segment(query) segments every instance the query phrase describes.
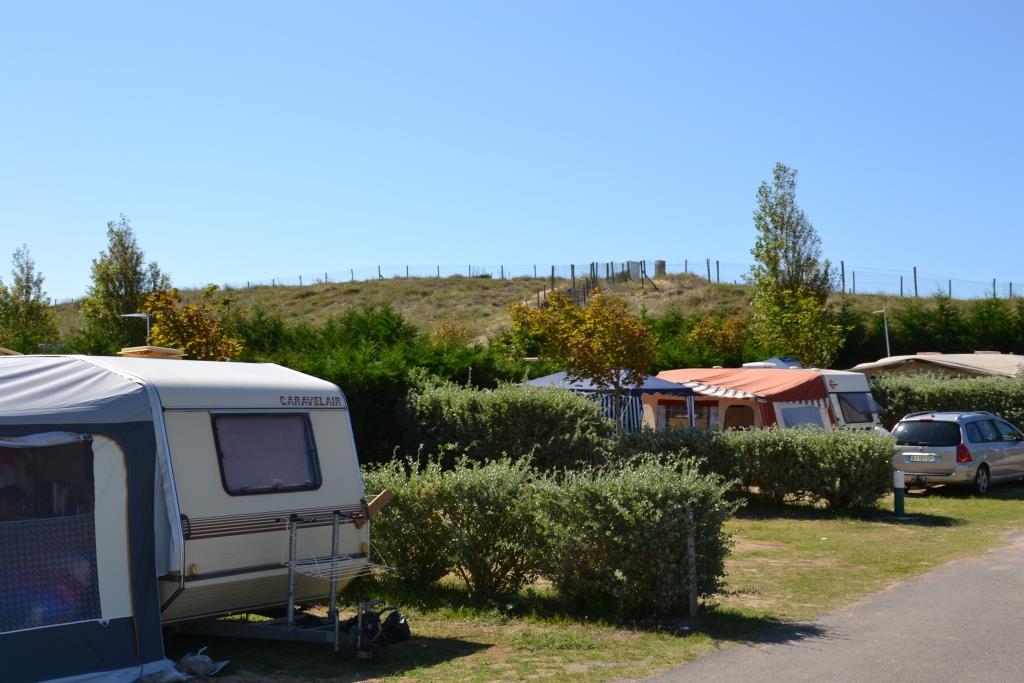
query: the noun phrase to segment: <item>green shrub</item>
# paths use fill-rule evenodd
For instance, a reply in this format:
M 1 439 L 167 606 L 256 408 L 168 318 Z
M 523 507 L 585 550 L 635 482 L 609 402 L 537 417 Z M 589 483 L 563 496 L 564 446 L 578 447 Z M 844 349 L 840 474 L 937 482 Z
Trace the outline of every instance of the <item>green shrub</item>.
M 420 463 L 411 460 L 406 463 L 396 461 L 363 470 L 367 493 L 376 493 L 389 488 L 395 496 L 374 518 L 371 524 L 371 537 L 373 545 L 385 563 L 392 567 L 394 576 L 405 582 L 420 586 L 434 582 L 448 574 L 452 568 L 449 537 L 449 525 L 441 502 L 449 499 L 448 490 L 451 482 L 444 477 L 441 467 L 435 462 Z
M 679 429 L 623 435 L 616 444 L 615 453 L 620 458 L 628 458 L 638 452 L 647 451 L 677 459 L 699 459 L 702 471 L 714 473 L 733 481 L 764 499 L 777 504 L 787 498 L 803 498 L 813 501 L 823 501 L 834 507 L 862 506 L 872 503 L 887 492 L 891 484 L 892 441 L 890 437 L 867 430 L 774 429 L 717 431 Z
M 526 461 L 514 462 L 507 459 L 484 464 L 459 461 L 451 468 L 444 469 L 435 457 L 422 464 L 412 459 L 404 463 L 394 462 L 365 470 L 364 476 L 368 492 L 391 489 L 395 498 L 375 517 L 372 527 L 372 543 L 398 579 L 420 585 L 429 584 L 455 570 L 474 597 L 485 600 L 515 593 L 536 576 L 536 568 L 541 546 L 536 517 L 537 509 L 533 470 Z
M 883 422 L 890 429 L 906 414 L 919 411 L 963 411 L 980 410 L 995 413 L 1018 425 L 1024 425 L 1024 378 L 983 377 L 971 378 L 953 378 L 922 375 L 880 377 L 871 382 L 872 393 L 876 400 L 884 406 Z
M 517 457 L 530 456 L 536 467 L 546 470 L 603 462 L 615 424 L 605 417 L 596 403 L 571 391 L 506 384 L 495 389 L 485 390 L 442 383 L 422 385 L 410 391 L 400 424 L 406 447 L 410 453 L 422 449 L 431 453 L 449 447 L 475 461 L 493 460 L 506 456 Z
M 516 593 L 536 577 L 538 561 L 541 555 L 541 538 L 538 527 L 535 473 L 525 460 L 516 462 L 505 459 L 485 464 L 463 462 L 443 475 L 447 483 L 443 509 L 448 526 L 448 546 L 455 569 L 473 596 L 479 599 L 491 599 Z
M 724 500 L 726 486 L 718 476 L 700 474 L 694 464 L 684 461 L 671 465 L 659 464 L 652 456 L 641 456 L 622 468 L 566 472 L 559 483 L 550 478 L 539 484 L 543 488 L 541 524 L 546 542 L 543 572 L 569 601 L 589 608 L 611 609 L 622 615 L 678 615 L 687 611 L 689 590 L 687 538 L 688 527 L 687 508 L 695 510 L 695 522 L 698 594 L 706 596 L 720 591 L 729 541 L 721 526 L 738 505 Z

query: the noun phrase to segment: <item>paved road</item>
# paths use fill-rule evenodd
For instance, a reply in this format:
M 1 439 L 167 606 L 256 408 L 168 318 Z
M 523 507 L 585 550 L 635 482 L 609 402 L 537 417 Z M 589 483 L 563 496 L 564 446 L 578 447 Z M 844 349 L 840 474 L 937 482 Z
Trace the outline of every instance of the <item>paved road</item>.
M 765 645 L 742 645 L 715 652 L 651 680 L 661 683 L 698 681 L 702 682 L 821 681 L 1024 681 L 1024 536 L 1017 535 L 1012 546 L 981 557 L 947 564 L 915 580 L 906 582 L 782 636 L 779 641 Z

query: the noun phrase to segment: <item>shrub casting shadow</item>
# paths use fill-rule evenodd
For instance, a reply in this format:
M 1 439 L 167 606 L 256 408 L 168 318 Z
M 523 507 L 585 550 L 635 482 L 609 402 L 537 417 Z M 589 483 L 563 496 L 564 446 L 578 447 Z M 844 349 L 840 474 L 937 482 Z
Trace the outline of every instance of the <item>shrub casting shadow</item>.
M 718 639 L 741 642 L 749 645 L 766 644 L 786 644 L 829 635 L 829 631 L 819 624 L 808 622 L 790 622 L 766 616 L 749 616 L 734 611 L 711 608 L 702 614 L 694 628 L 694 632 L 701 632 Z
M 237 674 L 241 671 L 269 676 L 279 674 L 294 678 L 329 678 L 348 681 L 360 681 L 398 675 L 421 667 L 430 666 L 471 655 L 491 646 L 458 639 L 416 637 L 416 623 L 411 621 L 413 636 L 409 641 L 386 648 L 372 661 L 357 660 L 351 645 L 344 641 L 336 654 L 330 644 L 320 644 L 204 636 L 165 632 L 165 650 L 168 657 L 175 660 L 204 646 L 209 647 L 205 653 L 217 661 L 232 660 L 223 675 Z
M 784 503 L 780 505 L 773 505 L 754 498 L 734 514 L 735 518 L 758 520 L 783 519 L 810 520 L 834 520 L 845 519 L 876 523 L 939 527 L 952 527 L 966 523 L 961 519 L 944 515 L 912 513 L 905 519 L 896 518 L 893 512 L 887 511 L 872 507 L 868 508 L 856 508 L 841 510 L 814 506 L 804 503 Z M 1024 488 L 1021 489 L 1021 499 L 1024 500 Z

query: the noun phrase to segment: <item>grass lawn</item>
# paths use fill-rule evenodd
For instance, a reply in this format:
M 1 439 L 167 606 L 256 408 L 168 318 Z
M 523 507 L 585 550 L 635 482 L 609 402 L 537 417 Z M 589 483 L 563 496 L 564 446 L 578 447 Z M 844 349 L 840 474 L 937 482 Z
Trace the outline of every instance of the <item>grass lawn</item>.
M 543 585 L 512 604 L 486 608 L 472 606 L 456 586 L 439 589 L 436 595 L 404 599 L 414 636 L 411 641 L 386 651 L 379 662 L 356 662 L 349 651 L 335 656 L 330 647 L 172 635 L 167 640 L 168 656 L 176 657 L 205 644 L 214 658 L 234 660 L 224 681 L 355 681 L 389 678 L 434 681 L 509 681 L 545 678 L 559 680 L 600 681 L 642 678 L 736 641 L 759 642 L 798 639 L 814 632 L 813 618 L 954 559 L 975 555 L 1005 544 L 1008 532 L 1024 528 L 1024 485 L 1002 485 L 986 499 L 940 489 L 907 495 L 909 521 L 897 522 L 890 515 L 891 499 L 864 515 L 846 516 L 798 505 L 745 509 L 727 525 L 737 543 L 728 564 L 728 590 L 707 606 L 695 631 L 683 623 L 600 623 L 564 613 Z

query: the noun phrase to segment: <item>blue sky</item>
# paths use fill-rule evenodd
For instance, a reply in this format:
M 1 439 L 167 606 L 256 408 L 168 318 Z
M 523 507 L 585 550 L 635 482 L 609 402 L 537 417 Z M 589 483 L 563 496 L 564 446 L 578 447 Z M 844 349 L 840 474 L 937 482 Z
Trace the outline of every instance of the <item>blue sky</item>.
M 633 259 L 710 259 L 749 263 L 755 190 L 778 160 L 800 170 L 798 200 L 821 235 L 826 256 L 863 268 L 922 270 L 963 279 L 1024 279 L 1020 251 L 1024 103 L 1023 4 L 1015 2 L 546 2 L 268 3 L 5 3 L 0 10 L 0 273 L 16 247 L 27 242 L 52 297 L 78 297 L 88 286 L 90 260 L 105 246 L 105 224 L 123 212 L 133 221 L 141 247 L 181 286 L 265 279 L 386 264 L 542 264 Z

